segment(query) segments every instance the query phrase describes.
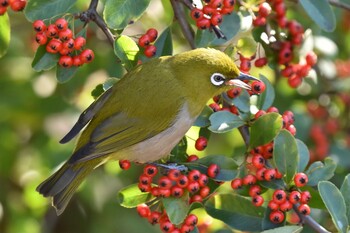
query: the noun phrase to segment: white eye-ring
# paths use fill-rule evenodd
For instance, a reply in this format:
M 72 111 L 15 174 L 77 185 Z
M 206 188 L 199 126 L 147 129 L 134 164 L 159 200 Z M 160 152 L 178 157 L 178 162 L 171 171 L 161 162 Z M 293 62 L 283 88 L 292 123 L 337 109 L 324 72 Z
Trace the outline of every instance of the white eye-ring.
M 214 73 L 211 77 L 210 79 L 212 84 L 216 86 L 218 86 L 222 85 L 225 81 L 226 77 L 225 79 L 225 76 L 219 73 Z

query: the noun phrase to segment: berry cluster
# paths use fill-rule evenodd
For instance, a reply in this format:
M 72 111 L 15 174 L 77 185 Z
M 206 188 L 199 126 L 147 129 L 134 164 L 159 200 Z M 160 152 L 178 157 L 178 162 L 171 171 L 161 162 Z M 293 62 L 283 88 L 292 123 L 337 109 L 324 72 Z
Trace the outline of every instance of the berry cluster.
M 14 11 L 16 12 L 21 11 L 25 8 L 27 1 L 28 0 L 0 0 L 0 16 L 5 14 L 7 11 L 8 7 L 9 7 Z
M 144 48 L 144 53 L 146 57 L 153 57 L 156 53 L 156 46 L 152 44 L 157 38 L 158 37 L 158 33 L 156 29 L 152 28 L 151 28 L 147 30 L 145 34 L 140 37 L 138 41 L 138 45 L 143 48 Z
M 147 219 L 151 225 L 159 224 L 162 231 L 162 232 L 171 233 L 188 233 L 194 230 L 198 222 L 198 220 L 197 216 L 193 214 L 189 214 L 185 219 L 182 224 L 178 225 L 180 226 L 175 226 L 169 219 L 168 215 L 167 214 L 164 209 L 162 212 L 158 211 L 152 211 L 146 204 L 142 204 L 137 206 L 137 211 L 140 216 Z
M 259 68 L 265 66 L 268 62 L 267 58 L 265 57 L 260 57 L 256 59 L 255 60 L 256 56 L 255 54 L 252 56 L 248 58 L 249 57 L 245 57 L 241 54 L 239 54 L 240 63 L 240 67 L 239 67 L 241 71 L 247 73 L 250 71 L 251 67 L 251 63 L 255 58 L 254 65 Z
M 269 19 L 272 21 L 276 22 L 279 28 L 277 31 L 283 31 L 288 36 L 284 37 L 277 36 L 274 41 L 269 45 L 270 53 L 275 54 L 277 63 L 281 65 L 281 76 L 288 78 L 288 84 L 294 88 L 298 87 L 301 83 L 303 78 L 307 76 L 312 67 L 317 63 L 317 55 L 312 51 L 307 54 L 305 58 L 297 63 L 293 63 L 293 54 L 295 49 L 302 43 L 304 30 L 301 24 L 295 20 L 288 20 L 286 17 L 286 8 L 283 0 L 269 0 L 261 3 L 258 8 L 257 13 L 253 22 L 253 26 L 260 27 L 267 25 Z M 255 61 L 255 66 L 260 67 L 266 64 L 266 58 L 261 61 L 260 58 Z M 275 24 L 274 22 L 270 26 Z
M 218 175 L 220 170 L 218 164 L 211 164 L 207 170 L 207 174 L 203 174 L 198 170 L 191 170 L 186 173 L 179 171 L 181 170 L 173 169 L 167 170 L 166 175 L 156 175 L 159 173 L 159 169 L 154 165 L 149 164 L 144 167 L 143 174 L 140 174 L 138 186 L 142 192 L 148 192 L 154 196 L 163 198 L 172 197 L 178 198 L 182 197 L 185 193 L 189 193 L 189 203 L 197 202 L 201 202 L 209 196 L 211 190 L 208 186 L 209 178 L 214 178 Z M 161 212 L 155 211 L 151 211 L 149 207 L 145 204 L 137 206 L 137 210 L 140 216 L 147 218 L 151 224 L 160 224 L 160 227 L 163 232 L 191 232 L 197 224 L 197 217 L 192 214 L 188 215 L 182 224 L 176 226 L 172 223 L 170 221 L 165 211 Z M 193 161 L 199 158 L 193 155 L 187 160 Z M 157 177 L 156 185 L 152 184 Z
M 47 25 L 41 20 L 37 20 L 33 22 L 33 29 L 37 32 L 35 38 L 36 42 L 40 45 L 46 45 L 46 52 L 54 54 L 60 54 L 61 56 L 58 62 L 59 65 L 63 67 L 68 68 L 72 66 L 80 66 L 86 63 L 90 63 L 94 58 L 94 52 L 90 49 L 83 49 L 86 43 L 86 39 L 82 36 L 74 37 L 72 30 L 68 28 L 68 22 L 62 18 L 58 18 L 54 24 Z
M 192 19 L 196 21 L 196 24 L 198 28 L 203 30 L 208 29 L 212 26 L 216 26 L 222 23 L 223 19 L 223 15 L 230 14 L 234 9 L 235 0 L 204 0 L 204 5 L 202 9 L 196 8 L 196 7 L 191 10 L 191 15 Z

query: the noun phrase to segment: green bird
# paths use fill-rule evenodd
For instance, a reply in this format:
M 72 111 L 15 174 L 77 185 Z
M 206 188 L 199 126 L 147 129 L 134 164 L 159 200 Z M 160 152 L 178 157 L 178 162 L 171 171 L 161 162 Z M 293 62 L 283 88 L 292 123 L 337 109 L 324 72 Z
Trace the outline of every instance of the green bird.
M 178 54 L 174 56 L 167 56 L 156 58 L 137 66 L 112 87 L 106 91 L 81 114 L 77 122 L 60 143 L 66 143 L 72 139 L 81 132 L 72 155 L 60 169 L 37 187 L 37 191 L 45 197 L 52 197 L 52 204 L 55 208 L 58 215 L 63 212 L 75 191 L 87 175 L 91 173 L 95 168 L 110 160 L 128 160 L 141 163 L 156 161 L 168 155 L 189 129 L 202 111 L 209 99 L 236 86 L 247 89 L 251 88 L 243 80 L 256 80 L 253 76 L 241 73 L 230 57 L 218 50 L 201 48 Z

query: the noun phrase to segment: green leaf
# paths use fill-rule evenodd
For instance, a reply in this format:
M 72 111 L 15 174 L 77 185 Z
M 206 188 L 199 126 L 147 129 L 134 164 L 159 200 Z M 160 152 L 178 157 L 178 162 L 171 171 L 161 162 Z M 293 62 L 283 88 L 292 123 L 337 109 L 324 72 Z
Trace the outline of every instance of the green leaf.
M 330 32 L 334 31 L 334 30 L 336 26 L 336 22 L 334 13 L 328 1 L 326 0 L 316 0 L 318 1 L 310 0 L 299 0 L 300 3 L 306 12 L 309 16 L 319 27 L 325 31 Z
M 188 195 L 184 195 L 180 198 L 176 198 L 172 197 L 162 199 L 162 202 L 170 221 L 174 224 L 177 225 L 183 222 L 187 215 L 190 209 L 189 200 L 189 199 Z
M 56 76 L 59 83 L 64 83 L 68 81 L 74 76 L 77 71 L 79 67 L 73 66 L 68 68 L 60 67 L 62 66 L 57 66 L 56 72 Z
M 308 205 L 312 208 L 314 208 L 326 210 L 326 207 L 318 191 L 314 188 L 310 186 L 305 186 L 300 190 L 305 191 L 309 191 L 310 193 L 312 198 L 311 199 L 308 203 Z
M 173 51 L 172 40 L 171 30 L 169 26 L 167 29 L 165 29 L 156 41 L 154 45 L 157 47 L 155 48 L 157 48 L 155 57 L 165 56 L 168 55 L 172 55 Z
M 236 97 L 232 99 L 232 103 L 242 112 L 250 112 L 250 96 L 246 90 L 242 90 L 240 94 Z
M 273 140 L 280 131 L 282 127 L 282 117 L 277 113 L 267 113 L 260 117 L 253 123 L 251 127 L 250 148 L 253 148 L 258 146 L 263 145 Z
M 308 148 L 307 147 L 301 140 L 297 139 L 296 139 L 299 156 L 299 160 L 298 167 L 297 171 L 299 172 L 303 172 L 307 166 L 309 162 L 310 157 Z
M 127 36 L 123 35 L 122 35 L 116 39 L 114 45 L 114 52 L 116 56 L 120 59 L 122 63 L 129 72 L 136 64 L 137 62 L 137 54 L 139 50 L 139 48 L 135 42 L 134 40 Z
M 344 199 L 346 205 L 346 209 L 347 217 L 348 221 L 350 221 L 350 174 L 348 174 L 345 178 L 342 185 L 340 190 Z
M 108 27 L 118 30 L 124 29 L 130 22 L 135 21 L 140 18 L 148 6 L 151 0 L 106 0 L 103 15 Z
M 182 162 L 186 162 L 187 160 L 187 152 L 186 154 L 187 148 L 187 139 L 185 135 L 181 140 L 172 150 L 170 154 L 172 155 L 169 159 L 170 161 L 168 162 L 177 163 Z
M 334 173 L 337 165 L 336 164 L 332 158 L 328 157 L 324 159 L 324 165 L 322 162 L 318 161 L 311 164 L 306 172 L 308 176 L 308 185 L 312 186 L 316 186 L 320 181 L 328 180 L 334 176 Z
M 212 114 L 209 118 L 211 125 L 208 129 L 213 132 L 216 133 L 224 133 L 241 126 L 245 124 L 245 122 L 238 116 L 228 111 L 220 111 Z
M 141 192 L 139 188 L 138 189 L 138 184 L 133 184 L 131 185 L 126 187 L 120 190 L 118 194 L 118 200 L 121 206 L 128 208 L 133 208 L 140 204 L 148 202 L 153 200 L 156 198 L 147 192 Z
M 38 71 L 48 70 L 56 66 L 59 59 L 59 55 L 58 54 L 54 54 L 48 53 L 47 54 L 45 46 L 40 46 L 37 50 L 34 57 L 32 64 L 32 67 L 35 71 L 40 72 Z
M 263 233 L 298 233 L 302 232 L 303 228 L 302 226 L 282 226 L 284 227 L 279 227 L 277 228 L 264 231 L 260 232 Z
M 265 215 L 264 213 L 264 218 L 262 222 L 262 229 L 267 231 L 267 233 L 269 229 L 280 229 L 281 227 L 285 225 L 285 220 L 278 224 L 271 222 L 270 217 L 269 217 L 272 211 L 270 208 L 266 208 Z
M 203 110 L 199 116 L 197 118 L 193 125 L 193 126 L 202 127 L 206 127 L 210 125 L 210 122 L 209 117 L 213 114 L 213 110 L 210 107 L 206 106 L 205 106 Z
M 274 141 L 273 158 L 275 164 L 278 169 L 284 175 L 283 179 L 288 185 L 292 179 L 297 171 L 299 160 L 297 144 L 295 139 L 289 131 L 283 129 L 277 136 Z
M 259 110 L 260 109 L 266 110 L 270 107 L 271 107 L 274 101 L 275 97 L 275 92 L 273 87 L 269 81 L 266 77 L 260 74 L 260 80 L 264 83 L 266 87 L 265 91 L 258 96 L 257 106 Z
M 187 163 L 185 164 L 191 169 L 197 169 L 206 174 L 207 172 L 207 168 L 212 164 L 216 164 L 220 167 L 220 171 L 218 175 L 215 178 L 215 180 L 222 181 L 229 181 L 233 179 L 237 176 L 237 165 L 233 159 L 225 156 L 223 155 L 210 155 L 202 158 L 198 160 L 193 162 Z
M 97 99 L 103 92 L 104 94 L 103 84 L 98 84 L 91 92 L 91 96 L 95 99 Z
M 215 34 L 212 30 L 197 30 L 197 32 L 195 36 L 195 39 L 196 47 L 204 47 L 220 45 L 226 42 L 231 39 L 239 32 L 241 25 L 241 20 L 237 13 L 233 11 L 233 13 L 229 15 L 225 15 L 223 19 L 223 23 L 220 26 L 220 30 L 223 32 L 227 39 L 218 39 Z
M 346 233 L 347 231 L 348 224 L 348 220 L 346 214 L 346 207 L 345 202 L 343 196 L 339 190 L 335 185 L 328 181 L 322 181 L 318 183 L 318 188 L 323 201 L 325 204 L 332 218 L 334 224 L 340 233 L 341 232 Z
M 247 198 L 234 194 L 220 194 L 222 195 L 217 195 L 210 199 L 205 203 L 205 208 L 208 214 L 214 218 L 218 219 L 222 221 L 232 228 L 242 231 L 262 231 L 262 221 L 264 217 L 265 208 L 261 207 L 254 207 L 251 202 L 251 198 Z
M 24 13 L 27 19 L 32 22 L 39 19 L 49 19 L 49 18 L 61 16 L 65 14 L 75 5 L 76 1 L 51 0 L 50 1 L 44 0 L 28 0 L 27 4 L 24 10 Z
M 4 56 L 6 53 L 10 43 L 10 37 L 11 35 L 9 18 L 7 13 L 3 14 L 5 15 L 0 16 L 0 58 Z
M 271 189 L 285 189 L 286 186 L 282 179 L 274 179 L 276 180 L 266 181 L 261 181 L 260 183 L 263 187 Z

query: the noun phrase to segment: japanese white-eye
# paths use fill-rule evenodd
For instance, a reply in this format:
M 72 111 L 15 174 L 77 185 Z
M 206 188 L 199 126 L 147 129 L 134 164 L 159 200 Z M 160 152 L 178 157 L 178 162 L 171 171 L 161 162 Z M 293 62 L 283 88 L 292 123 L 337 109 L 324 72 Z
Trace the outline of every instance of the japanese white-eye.
M 201 48 L 178 54 L 174 56 L 167 56 L 156 58 L 137 66 L 112 87 L 105 92 L 82 113 L 74 126 L 60 142 L 65 143 L 69 141 L 82 131 L 72 155 L 60 169 L 37 187 L 37 191 L 46 197 L 53 197 L 52 203 L 56 210 L 58 215 L 63 212 L 75 191 L 86 176 L 100 165 L 110 160 L 128 160 L 143 163 L 157 160 L 168 155 L 172 149 L 181 139 L 192 125 L 203 109 L 210 98 L 232 88 L 238 86 L 249 89 L 248 85 L 242 80 L 256 80 L 252 76 L 241 73 L 231 58 L 222 52 L 214 49 L 205 49 Z

